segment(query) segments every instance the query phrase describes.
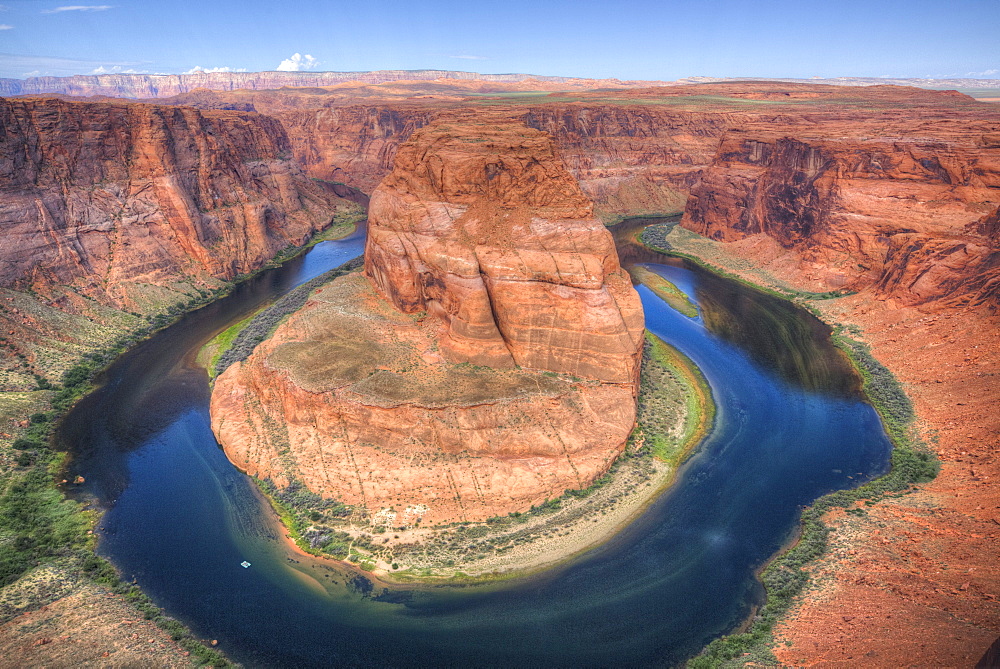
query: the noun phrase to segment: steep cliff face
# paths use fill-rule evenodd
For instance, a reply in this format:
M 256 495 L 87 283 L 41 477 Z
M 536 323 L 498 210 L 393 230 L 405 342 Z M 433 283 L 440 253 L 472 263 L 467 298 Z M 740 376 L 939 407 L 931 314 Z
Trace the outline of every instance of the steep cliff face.
M 798 125 L 775 130 L 752 125 L 728 134 L 688 200 L 683 226 L 717 240 L 732 241 L 764 234 L 798 255 L 803 269 L 826 288 L 871 289 L 880 297 L 911 305 L 939 302 L 960 305 L 1000 304 L 1000 247 L 997 243 L 997 220 L 1000 203 L 1000 149 L 988 138 L 998 123 L 939 120 L 920 135 L 914 131 L 902 134 L 858 120 L 838 139 Z
M 391 170 L 396 152 L 417 128 L 427 124 L 436 115 L 436 110 L 411 106 L 353 106 L 333 107 L 314 110 L 266 110 L 280 120 L 289 135 L 295 159 L 311 176 L 325 180 L 346 183 L 369 194 Z
M 562 159 L 604 221 L 623 216 L 682 211 L 689 190 L 712 159 L 724 131 L 763 114 L 708 108 L 703 103 L 688 111 L 622 98 L 618 104 L 592 101 L 582 95 L 576 103 L 548 103 L 545 96 L 532 96 L 533 104 L 513 105 L 502 94 L 490 102 L 489 115 L 500 112 L 553 136 Z M 279 119 L 289 135 L 295 159 L 312 177 L 350 184 L 369 194 L 390 171 L 397 149 L 417 129 L 439 115 L 478 108 L 483 94 L 470 99 L 468 89 L 448 82 L 369 87 L 221 92 L 200 90 L 163 101 L 206 109 L 252 109 Z M 767 119 L 775 122 L 775 113 L 767 112 Z M 660 97 L 668 89 L 658 88 Z
M 578 104 L 537 106 L 523 116 L 529 126 L 548 132 L 556 139 L 561 156 L 587 196 L 594 201 L 596 213 L 604 220 L 612 220 L 625 215 L 659 214 L 681 211 L 692 187 L 698 180 L 702 171 L 712 160 L 721 137 L 727 129 L 742 121 L 742 115 L 713 112 L 681 112 L 647 107 L 602 105 L 584 106 Z
M 396 156 L 394 169 L 372 196 L 365 268 L 377 289 L 403 313 L 430 312 L 447 325 L 441 345 L 449 360 L 506 368 L 517 366 L 551 371 L 618 383 L 633 383 L 637 375 L 642 314 L 627 274 L 619 268 L 613 241 L 605 228 L 593 215 L 592 206 L 558 158 L 549 135 L 515 124 L 470 116 L 443 119 L 418 131 Z
M 346 205 L 331 189 L 310 181 L 292 161 L 288 139 L 277 120 L 251 113 L 203 112 L 187 108 L 69 102 L 44 100 L 0 100 L 0 226 L 4 233 L 0 248 L 0 285 L 45 291 L 46 286 L 71 285 L 79 293 L 130 311 L 152 311 L 183 296 L 169 287 L 178 280 L 206 285 L 257 268 L 284 246 L 303 242 L 309 234 L 327 224 L 335 212 Z
M 586 196 L 594 202 L 597 216 L 607 221 L 623 215 L 682 211 L 688 193 L 714 155 L 721 135 L 740 119 L 730 114 L 706 113 L 686 114 L 661 110 L 610 106 L 546 105 L 522 110 L 511 108 L 505 110 L 508 116 L 550 134 L 556 141 L 559 153 Z M 316 109 L 283 108 L 270 98 L 255 100 L 256 109 L 279 119 L 288 132 L 296 159 L 312 177 L 343 182 L 369 193 L 390 171 L 397 151 L 413 132 L 440 114 L 449 114 L 457 104 L 423 103 L 333 106 Z
M 590 205 L 556 156 L 547 135 L 504 120 L 443 119 L 417 132 L 398 154 L 394 171 L 372 196 L 365 276 L 353 274 L 325 286 L 251 355 L 219 376 L 212 396 L 212 426 L 231 459 L 247 472 L 283 483 L 297 477 L 313 490 L 368 510 L 377 525 L 392 514 L 396 524 L 477 520 L 522 509 L 589 483 L 606 470 L 621 451 L 633 424 L 643 321 L 639 299 L 618 263 L 610 234 L 592 216 Z

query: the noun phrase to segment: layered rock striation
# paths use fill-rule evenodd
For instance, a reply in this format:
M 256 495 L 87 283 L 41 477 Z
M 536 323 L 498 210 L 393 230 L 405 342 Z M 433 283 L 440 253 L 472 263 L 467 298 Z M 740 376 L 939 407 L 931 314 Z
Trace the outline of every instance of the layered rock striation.
M 1000 212 L 1000 144 L 997 123 L 940 120 L 923 136 L 857 120 L 846 137 L 795 125 L 779 129 L 751 125 L 728 134 L 688 200 L 683 226 L 717 240 L 730 242 L 764 235 L 798 257 L 801 271 L 823 289 L 871 290 L 876 297 L 903 305 L 1000 306 L 1000 248 L 997 223 Z
M 419 132 L 396 156 L 395 169 L 372 196 L 365 269 L 378 291 L 403 313 L 428 312 L 446 324 L 440 345 L 448 360 L 500 368 L 527 367 L 617 383 L 632 383 L 636 377 L 639 361 L 636 336 L 643 326 L 642 314 L 627 274 L 620 269 L 612 237 L 593 215 L 592 206 L 561 162 L 548 135 L 519 125 L 461 116 L 456 122 L 447 118 Z
M 604 473 L 623 448 L 634 421 L 643 321 L 639 299 L 618 263 L 611 236 L 593 216 L 591 206 L 557 156 L 548 135 L 509 121 L 458 116 L 443 118 L 416 132 L 400 151 L 393 171 L 372 196 L 365 271 L 329 283 L 242 363 L 233 365 L 217 379 L 212 398 L 212 425 L 231 460 L 250 473 L 284 483 L 297 478 L 314 491 L 366 509 L 375 521 L 399 524 L 477 520 L 522 509 L 583 486 Z
M 208 285 L 260 267 L 283 247 L 302 243 L 310 234 L 328 224 L 335 213 L 350 205 L 331 188 L 308 179 L 292 160 L 288 138 L 278 121 L 255 113 L 200 111 L 196 109 L 135 104 L 82 103 L 50 99 L 0 100 L 0 228 L 4 232 L 0 245 L 0 285 L 46 294 L 54 286 L 72 286 L 77 293 L 118 308 L 149 313 L 186 297 L 177 282 Z

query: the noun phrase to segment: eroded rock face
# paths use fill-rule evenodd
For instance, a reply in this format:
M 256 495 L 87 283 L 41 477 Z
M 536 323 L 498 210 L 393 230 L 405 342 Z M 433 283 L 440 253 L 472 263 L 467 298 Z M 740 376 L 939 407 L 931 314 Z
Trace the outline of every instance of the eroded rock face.
M 988 136 L 997 123 L 939 120 L 934 124 L 932 137 L 895 136 L 894 129 L 877 128 L 859 119 L 849 129 L 849 137 L 829 138 L 802 126 L 783 127 L 780 132 L 755 126 L 729 133 L 689 198 L 683 225 L 719 241 L 735 241 L 763 233 L 799 255 L 804 270 L 826 288 L 869 289 L 881 298 L 905 305 L 940 304 L 1000 307 L 1000 249 L 997 220 L 1000 215 L 1000 146 Z
M 446 323 L 440 346 L 450 362 L 468 362 L 500 368 L 521 367 L 550 371 L 615 383 L 633 383 L 637 376 L 642 313 L 626 273 L 620 269 L 611 235 L 592 213 L 592 206 L 557 157 L 550 136 L 515 123 L 501 123 L 462 117 L 455 121 L 445 119 L 418 131 L 396 156 L 395 169 L 372 195 L 365 270 L 378 290 L 404 313 L 428 312 Z
M 621 451 L 633 424 L 643 322 L 640 300 L 618 264 L 610 233 L 592 217 L 590 205 L 554 153 L 550 137 L 512 122 L 486 123 L 455 116 L 419 130 L 401 150 L 393 172 L 373 195 L 365 273 L 341 278 L 321 289 L 244 362 L 235 364 L 217 378 L 212 398 L 213 428 L 230 458 L 249 473 L 283 483 L 295 476 L 316 492 L 364 507 L 381 523 L 388 514 L 398 514 L 397 524 L 475 520 L 519 510 L 588 484 L 605 471 Z
M 349 205 L 330 189 L 309 180 L 290 159 L 290 144 L 279 122 L 254 113 L 214 112 L 139 104 L 78 103 L 51 99 L 0 100 L 0 230 L 0 285 L 46 293 L 46 286 L 72 285 L 77 292 L 113 306 L 141 312 L 153 311 L 177 299 L 172 283 L 191 279 L 202 284 L 256 269 L 287 245 L 302 243 L 311 233 L 327 224 L 337 209 Z

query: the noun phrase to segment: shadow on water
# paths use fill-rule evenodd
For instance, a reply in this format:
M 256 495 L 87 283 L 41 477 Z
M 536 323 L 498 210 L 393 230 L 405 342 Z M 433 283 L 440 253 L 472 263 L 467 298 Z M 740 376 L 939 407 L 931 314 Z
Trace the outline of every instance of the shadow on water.
M 789 538 L 802 507 L 827 491 L 853 486 L 885 467 L 889 447 L 875 413 L 852 394 L 838 391 L 857 382 L 848 370 L 811 361 L 830 345 L 811 325 L 774 335 L 774 324 L 752 325 L 743 321 L 763 319 L 772 306 L 752 292 L 663 257 L 634 257 L 692 292 L 705 319 L 685 317 L 639 286 L 649 329 L 679 348 L 702 368 L 718 405 L 716 424 L 697 455 L 684 466 L 675 485 L 617 537 L 573 562 L 529 580 L 485 587 L 388 588 L 366 575 L 298 554 L 281 540 L 281 527 L 254 485 L 228 462 L 209 429 L 207 376 L 192 362 L 199 347 L 213 335 L 296 284 L 360 254 L 364 239 L 358 238 L 320 244 L 297 263 L 263 274 L 229 297 L 188 316 L 123 357 L 101 378 L 104 385 L 69 414 L 58 435 L 73 457 L 73 473 L 86 476 L 88 490 L 107 511 L 102 521 L 100 551 L 165 609 L 247 666 L 656 666 L 676 664 L 745 619 L 762 594 L 753 572 Z M 772 364 L 782 346 L 799 361 L 783 372 Z M 754 327 L 767 344 L 732 333 Z M 715 333 L 706 324 L 735 322 Z M 807 318 L 794 310 L 779 320 Z M 773 349 L 769 355 L 754 354 L 755 348 Z
M 680 217 L 627 219 L 612 229 L 616 240 L 620 261 L 625 268 L 639 264 L 657 264 L 686 270 L 696 276 L 697 289 L 692 296 L 698 304 L 705 326 L 710 332 L 740 348 L 761 365 L 773 370 L 786 381 L 807 390 L 854 398 L 861 398 L 861 383 L 844 354 L 832 344 L 829 337 L 831 330 L 826 324 L 788 301 L 714 274 L 687 260 L 664 255 L 635 242 L 634 237 L 650 224 L 677 224 Z M 671 280 L 670 271 L 661 269 L 657 272 Z M 683 279 L 684 273 L 673 272 L 673 277 Z

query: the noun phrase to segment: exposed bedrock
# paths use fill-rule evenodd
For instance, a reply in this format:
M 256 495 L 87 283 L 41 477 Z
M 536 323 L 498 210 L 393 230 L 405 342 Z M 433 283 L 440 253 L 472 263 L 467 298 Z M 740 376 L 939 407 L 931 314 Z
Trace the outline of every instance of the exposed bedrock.
M 1000 305 L 1000 148 L 986 140 L 989 123 L 936 123 L 932 137 L 888 136 L 872 139 L 878 133 L 859 121 L 846 138 L 793 126 L 778 130 L 750 127 L 729 133 L 689 198 L 683 224 L 692 230 L 721 241 L 734 241 L 763 234 L 799 256 L 802 270 L 827 288 L 871 289 L 876 296 L 903 304 Z
M 593 216 L 590 204 L 558 158 L 549 135 L 503 119 L 475 119 L 460 115 L 442 119 L 416 132 L 398 153 L 393 171 L 372 196 L 365 274 L 348 275 L 321 289 L 245 361 L 232 366 L 217 379 L 212 398 L 213 427 L 230 458 L 247 472 L 283 483 L 295 476 L 315 491 L 367 509 L 373 516 L 400 515 L 397 524 L 481 519 L 522 509 L 589 483 L 606 470 L 621 451 L 634 422 L 643 322 L 640 300 L 618 263 L 611 236 Z
M 512 123 L 499 124 L 462 115 L 456 122 L 446 118 L 421 131 L 397 153 L 394 171 L 372 195 L 365 269 L 378 290 L 403 313 L 429 312 L 446 323 L 440 346 L 449 361 L 474 363 L 498 368 L 527 367 L 618 383 L 633 383 L 639 363 L 638 338 L 643 326 L 642 313 L 627 274 L 619 268 L 612 237 L 592 213 L 592 206 L 556 155 L 549 135 Z
M 46 286 L 71 285 L 78 292 L 114 306 L 136 311 L 153 311 L 184 296 L 169 289 L 177 281 L 218 281 L 258 268 L 284 246 L 302 243 L 311 233 L 325 226 L 336 212 L 349 204 L 328 187 L 310 180 L 292 160 L 288 137 L 277 120 L 253 113 L 200 111 L 195 109 L 137 104 L 84 103 L 49 99 L 0 100 L 0 230 L 0 285 L 46 293 Z

